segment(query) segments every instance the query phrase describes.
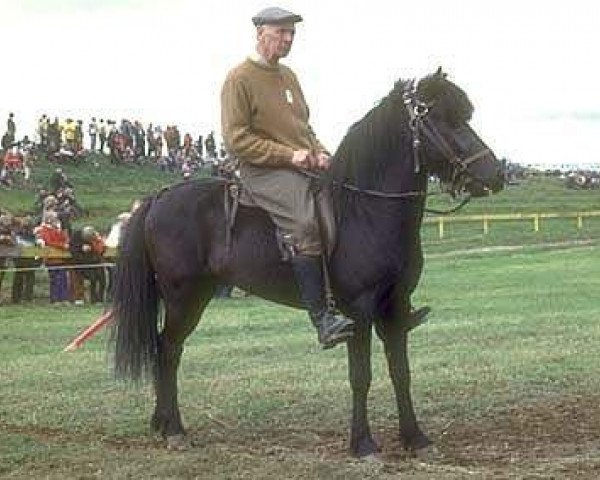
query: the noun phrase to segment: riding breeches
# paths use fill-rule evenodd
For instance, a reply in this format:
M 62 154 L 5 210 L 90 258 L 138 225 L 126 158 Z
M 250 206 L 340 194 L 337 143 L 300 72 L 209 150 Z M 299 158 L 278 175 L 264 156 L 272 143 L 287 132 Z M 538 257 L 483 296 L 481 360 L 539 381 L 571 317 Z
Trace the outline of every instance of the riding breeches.
M 244 187 L 254 203 L 268 213 L 282 234 L 292 237 L 296 250 L 298 254 L 316 256 L 322 253 L 322 247 L 318 221 L 316 215 L 314 195 L 310 188 L 310 179 L 299 172 L 289 169 L 262 167 L 246 164 L 242 164 L 240 170 L 241 179 Z

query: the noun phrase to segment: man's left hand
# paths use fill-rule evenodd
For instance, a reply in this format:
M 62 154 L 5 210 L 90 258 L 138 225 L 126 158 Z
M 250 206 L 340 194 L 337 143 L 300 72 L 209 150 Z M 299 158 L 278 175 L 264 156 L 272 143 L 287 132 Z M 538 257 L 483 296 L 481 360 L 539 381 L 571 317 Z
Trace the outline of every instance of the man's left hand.
M 325 152 L 319 152 L 316 156 L 316 168 L 317 168 L 321 170 L 325 170 L 329 168 L 331 162 L 331 158 L 329 154 Z

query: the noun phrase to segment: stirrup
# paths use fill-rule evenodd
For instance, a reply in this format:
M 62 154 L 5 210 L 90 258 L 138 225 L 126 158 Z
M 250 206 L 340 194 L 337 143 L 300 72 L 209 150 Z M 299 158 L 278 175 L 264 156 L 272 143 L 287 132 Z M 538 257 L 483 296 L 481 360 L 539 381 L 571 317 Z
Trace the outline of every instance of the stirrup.
M 343 316 L 335 316 L 331 310 L 326 310 L 321 313 L 317 325 L 319 336 L 319 342 L 323 349 L 328 349 L 333 347 L 339 343 L 346 341 L 353 336 L 354 321 Z M 329 329 L 335 328 L 333 332 L 329 333 L 324 339 L 321 335 L 326 332 L 322 332 L 324 322 L 326 318 L 331 322 Z

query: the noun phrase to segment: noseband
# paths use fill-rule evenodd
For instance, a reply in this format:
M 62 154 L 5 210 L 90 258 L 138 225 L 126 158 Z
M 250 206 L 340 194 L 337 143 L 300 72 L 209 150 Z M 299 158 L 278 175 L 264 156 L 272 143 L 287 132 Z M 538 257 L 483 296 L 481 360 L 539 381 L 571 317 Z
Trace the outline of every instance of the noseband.
M 430 106 L 418 100 L 416 91 L 414 87 L 414 82 L 408 82 L 403 93 L 403 100 L 409 116 L 409 124 L 413 137 L 413 152 L 415 173 L 419 173 L 421 168 L 420 154 L 421 140 L 421 131 L 426 137 L 441 152 L 449 163 L 453 166 L 452 180 L 452 189 L 455 190 L 455 186 L 458 179 L 461 175 L 466 175 L 473 179 L 478 181 L 483 184 L 484 182 L 469 171 L 468 166 L 482 158 L 491 152 L 488 148 L 484 148 L 471 156 L 463 158 L 456 154 L 441 134 L 428 115 Z

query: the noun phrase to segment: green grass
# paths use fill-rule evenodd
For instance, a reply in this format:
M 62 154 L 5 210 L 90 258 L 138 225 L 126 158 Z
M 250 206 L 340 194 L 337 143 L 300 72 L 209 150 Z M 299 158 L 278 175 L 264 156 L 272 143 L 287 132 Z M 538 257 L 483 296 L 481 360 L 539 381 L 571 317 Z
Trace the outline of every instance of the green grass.
M 66 164 L 61 166 L 74 185 L 78 200 L 89 212 L 89 217 L 78 219 L 75 225 L 90 223 L 103 230 L 108 229 L 119 213 L 130 208 L 133 201 L 181 180 L 181 175 L 161 172 L 150 164 L 142 166 L 115 166 L 110 163 L 107 156 L 93 155 L 80 166 Z M 437 237 L 437 225 L 426 225 L 423 232 L 426 249 L 430 248 L 434 251 L 502 244 L 535 243 L 579 239 L 597 238 L 600 231 L 600 218 L 585 220 L 582 231 L 577 230 L 574 219 L 547 220 L 542 222 L 541 232 L 535 234 L 530 221 L 491 222 L 489 235 L 483 236 L 480 223 L 450 224 L 446 226 L 446 237 L 441 243 Z M 516 185 L 512 185 L 494 196 L 473 200 L 455 215 L 465 215 L 513 213 L 570 212 L 600 210 L 600 191 L 572 190 L 566 188 L 562 179 L 545 177 L 532 177 Z M 16 212 L 31 211 L 35 197 L 35 191 L 46 184 L 56 165 L 40 159 L 34 167 L 31 184 L 27 190 L 10 190 L 0 189 L 0 207 Z M 446 209 L 456 204 L 447 195 L 431 195 L 427 201 L 430 208 Z M 438 187 L 432 187 L 432 192 L 436 192 Z M 207 175 L 206 171 L 198 175 Z
M 541 466 L 536 456 L 490 465 L 475 454 L 489 440 L 473 437 L 457 453 L 451 446 L 460 440 L 451 428 L 464 428 L 503 414 L 508 406 L 527 406 L 562 398 L 595 396 L 600 390 L 600 367 L 597 360 L 597 346 L 600 342 L 600 305 L 596 299 L 600 286 L 600 246 L 548 250 L 536 247 L 518 251 L 467 256 L 431 255 L 414 301 L 435 307 L 429 322 L 411 335 L 410 349 L 415 407 L 425 428 L 446 455 L 426 464 L 393 456 L 396 411 L 380 343 L 374 342 L 370 412 L 374 431 L 386 439 L 387 459 L 383 464 L 357 463 L 345 454 L 350 401 L 344 348 L 321 353 L 304 313 L 249 297 L 213 302 L 186 345 L 179 377 L 182 414 L 196 445 L 184 452 L 169 452 L 149 433 L 147 423 L 154 404 L 150 386 L 130 386 L 114 381 L 110 372 L 105 333 L 87 342 L 81 350 L 70 354 L 60 352 L 71 338 L 101 312 L 94 307 L 3 306 L 0 338 L 0 477 L 17 478 L 393 478 L 464 478 L 453 469 L 462 464 L 482 474 L 478 478 L 523 478 Z M 562 461 L 558 454 L 544 463 L 545 478 L 561 476 Z M 599 453 L 595 449 L 586 462 L 578 464 L 581 478 L 593 478 L 593 460 Z M 534 431 L 527 431 L 523 440 L 544 444 Z
M 254 298 L 236 298 L 211 304 L 199 328 L 188 339 L 179 381 L 182 413 L 196 447 L 184 452 L 169 452 L 149 434 L 147 425 L 154 401 L 150 386 L 129 386 L 112 379 L 104 333 L 72 355 L 60 352 L 71 338 L 101 313 L 97 307 L 48 306 L 46 276 L 38 273 L 35 304 L 25 306 L 0 305 L 0 478 L 398 478 L 464 478 L 473 474 L 456 468 L 467 466 L 480 475 L 474 478 L 522 478 L 542 471 L 542 477 L 569 478 L 564 469 L 575 459 L 567 445 L 575 445 L 587 455 L 576 476 L 592 479 L 599 455 L 581 436 L 548 449 L 562 454 L 539 460 L 538 425 L 522 440 L 536 445 L 524 453 L 495 427 L 510 406 L 546 411 L 546 402 L 564 398 L 595 398 L 600 388 L 597 348 L 600 338 L 598 292 L 600 285 L 600 218 L 592 218 L 578 230 L 573 219 L 542 220 L 540 232 L 534 232 L 531 221 L 490 222 L 490 232 L 483 236 L 480 223 L 448 223 L 444 239 L 439 239 L 436 225 L 424 225 L 425 271 L 414 302 L 435 307 L 429 323 L 412 334 L 410 342 L 414 403 L 426 429 L 442 450 L 444 458 L 426 464 L 397 455 L 395 406 L 380 344 L 375 340 L 370 410 L 374 432 L 385 439 L 384 464 L 357 463 L 346 456 L 346 439 L 350 404 L 344 348 L 319 353 L 313 332 L 303 313 Z M 82 166 L 62 166 L 75 186 L 78 201 L 91 212 L 89 217 L 77 220 L 105 229 L 135 200 L 180 180 L 178 175 L 158 172 L 154 167 L 114 166 L 99 155 Z M 474 200 L 456 215 L 590 211 L 600 209 L 600 192 L 568 190 L 558 178 L 532 178 L 489 198 Z M 56 166 L 40 160 L 29 190 L 0 190 L 0 206 L 19 213 L 31 209 L 37 187 L 43 186 Z M 503 449 L 522 461 L 485 463 Z M 447 197 L 431 196 L 427 204 L 435 209 L 453 206 Z M 481 431 L 456 446 L 471 425 L 483 425 Z M 593 428 L 576 423 L 581 411 L 573 418 L 558 412 L 582 431 Z M 499 441 L 487 448 L 481 434 Z M 7 299 L 8 274 L 0 300 Z M 492 250 L 499 246 L 516 246 L 516 250 Z M 558 438 L 562 430 L 548 428 Z

